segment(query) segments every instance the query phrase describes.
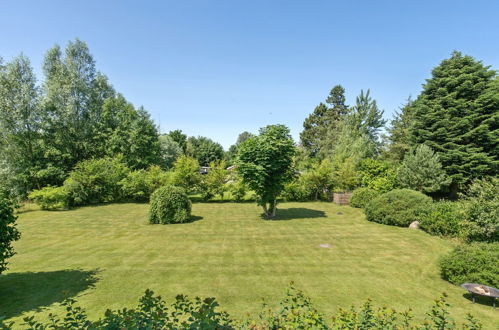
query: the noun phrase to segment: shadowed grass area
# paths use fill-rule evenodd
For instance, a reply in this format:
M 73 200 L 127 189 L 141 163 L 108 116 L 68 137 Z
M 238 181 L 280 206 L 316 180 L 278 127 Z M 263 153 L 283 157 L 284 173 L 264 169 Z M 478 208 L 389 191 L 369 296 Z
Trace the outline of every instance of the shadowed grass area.
M 371 297 L 377 305 L 385 305 L 402 310 L 411 307 L 418 318 L 422 318 L 434 299 L 444 291 L 448 293 L 453 315 L 460 320 L 470 311 L 491 328 L 498 314 L 488 305 L 472 304 L 463 295 L 463 290 L 442 280 L 438 274 L 437 259 L 453 247 L 450 241 L 430 236 L 422 232 L 367 222 L 360 210 L 328 203 L 283 203 L 278 205 L 278 219 L 293 221 L 267 221 L 260 218 L 261 208 L 249 203 L 194 203 L 192 213 L 203 220 L 181 225 L 148 225 L 148 204 L 116 204 L 82 208 L 67 212 L 36 211 L 19 214 L 19 227 L 23 237 L 14 244 L 18 254 L 11 259 L 11 270 L 0 277 L 0 287 L 4 277 L 31 272 L 56 272 L 62 269 L 78 269 L 89 272 L 99 268 L 98 279 L 94 286 L 75 290 L 79 304 L 87 308 L 91 319 L 101 316 L 106 308 L 120 308 L 135 305 L 146 288 L 150 288 L 170 302 L 178 293 L 217 297 L 223 309 L 237 317 L 259 312 L 262 297 L 271 305 L 275 304 L 283 297 L 286 287 L 291 280 L 310 297 L 322 312 L 334 312 L 340 307 L 348 308 L 352 303 L 359 304 Z M 22 312 L 33 311 L 52 302 L 47 298 L 44 304 L 38 303 L 47 292 L 33 289 L 38 285 L 43 287 L 45 281 L 34 278 L 32 292 L 26 295 L 35 302 L 16 307 L 14 296 L 2 292 L 2 312 L 19 322 Z M 59 295 L 48 308 L 38 312 L 43 319 L 50 312 L 62 312 Z
M 13 317 L 26 311 L 39 310 L 54 303 L 61 302 L 66 298 L 73 297 L 93 286 L 97 280 L 95 271 L 67 270 L 62 270 L 58 271 L 10 273 L 0 277 L 0 315 L 7 317 Z

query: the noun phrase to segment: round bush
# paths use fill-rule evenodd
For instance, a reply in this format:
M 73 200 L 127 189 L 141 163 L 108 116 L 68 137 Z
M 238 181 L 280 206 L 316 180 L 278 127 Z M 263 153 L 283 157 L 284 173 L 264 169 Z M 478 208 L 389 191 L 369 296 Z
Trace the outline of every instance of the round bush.
M 381 194 L 377 191 L 373 189 L 369 188 L 359 188 L 354 190 L 350 199 L 349 205 L 353 207 L 360 208 L 364 208 L 367 204 L 368 203 L 375 198 Z
M 174 186 L 167 185 L 159 188 L 152 193 L 150 203 L 150 212 L 149 217 L 150 223 L 155 224 L 182 223 L 187 222 L 191 219 L 191 203 L 184 189 Z
M 367 220 L 389 225 L 402 226 L 408 226 L 412 221 L 419 220 L 417 216 L 420 210 L 425 208 L 432 204 L 432 199 L 422 193 L 408 189 L 397 189 L 380 195 L 367 204 L 364 211 L 366 215 Z
M 420 210 L 420 214 L 418 216 L 420 223 L 420 228 L 431 235 L 457 237 L 460 234 L 465 217 L 465 211 L 462 203 L 458 202 L 453 202 L 445 201 L 443 202 L 437 202 L 432 204 L 425 208 Z
M 450 253 L 442 258 L 439 263 L 442 278 L 454 284 L 459 285 L 468 282 L 486 285 L 499 288 L 499 274 L 498 270 L 499 260 L 499 243 L 473 243 L 462 245 L 457 247 Z

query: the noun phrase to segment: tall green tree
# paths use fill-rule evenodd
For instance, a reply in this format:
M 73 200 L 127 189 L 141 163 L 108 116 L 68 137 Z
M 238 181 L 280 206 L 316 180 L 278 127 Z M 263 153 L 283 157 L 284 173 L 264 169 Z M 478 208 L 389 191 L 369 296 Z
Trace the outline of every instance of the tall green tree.
M 96 148 L 100 151 L 100 156 L 106 156 L 113 157 L 117 155 L 122 155 L 125 163 L 132 169 L 145 169 L 152 165 L 157 165 L 161 164 L 161 147 L 157 128 L 146 111 L 142 108 L 137 109 L 120 94 L 114 97 L 110 97 L 106 99 L 102 107 L 101 122 L 96 124 L 100 132 L 94 136 L 97 138 Z
M 497 93 L 498 92 L 497 73 L 470 56 L 463 55 L 459 52 L 454 52 L 449 59 L 443 61 L 433 69 L 431 78 L 426 81 L 420 94 L 413 104 L 414 118 L 414 124 L 411 130 L 411 140 L 414 145 L 425 143 L 439 154 L 444 169 L 452 180 L 451 192 L 455 193 L 463 184 L 469 183 L 472 179 L 490 175 L 495 176 L 498 172 L 498 150 L 497 115 L 499 108 Z
M 405 104 L 400 109 L 400 111 L 395 113 L 395 116 L 387 130 L 389 134 L 388 139 L 389 143 L 386 152 L 386 158 L 396 161 L 402 161 L 405 155 L 411 147 L 410 130 L 413 120 L 413 116 L 412 105 L 413 101 L 409 98 Z
M 383 118 L 383 110 L 379 109 L 376 101 L 370 95 L 370 89 L 365 94 L 362 89 L 360 94 L 356 99 L 356 105 L 352 107 L 346 119 L 349 129 L 356 131 L 361 135 L 365 135 L 369 137 L 370 141 L 375 144 L 379 144 L 379 132 L 386 122 Z
M 245 131 L 239 134 L 235 144 L 231 145 L 228 150 L 225 154 L 225 158 L 227 162 L 228 165 L 233 165 L 236 159 L 239 147 L 243 142 L 250 138 L 254 136 L 252 133 Z
M 206 137 L 198 136 L 200 137 L 190 137 L 187 139 L 186 154 L 192 157 L 196 158 L 201 166 L 208 166 L 212 162 L 222 160 L 224 156 L 224 151 L 222 146 L 218 143 Z
M 173 130 L 168 133 L 168 136 L 180 146 L 184 154 L 186 152 L 187 142 L 187 135 L 182 133 L 182 131 L 180 130 Z
M 241 144 L 238 155 L 237 164 L 237 170 L 243 180 L 257 194 L 257 202 L 263 209 L 265 216 L 269 218 L 276 216 L 277 198 L 284 188 L 284 185 L 292 180 L 293 176 L 292 166 L 295 150 L 295 146 L 288 128 L 283 125 L 270 125 L 260 129 L 260 135 L 250 138 Z
M 5 189 L 16 195 L 21 195 L 28 190 L 35 187 L 39 188 L 44 183 L 39 181 L 36 174 L 40 167 L 43 156 L 40 143 L 40 134 L 42 114 L 39 105 L 39 90 L 36 85 L 36 79 L 29 61 L 24 55 L 20 55 L 5 65 L 0 62 L 0 155 L 1 161 L 0 178 Z
M 183 151 L 179 144 L 175 141 L 168 134 L 164 134 L 159 137 L 161 151 L 162 166 L 166 168 L 171 168 L 173 164 L 183 153 Z
M 335 85 L 326 100 L 326 104 L 320 103 L 314 110 L 305 120 L 303 124 L 303 130 L 300 135 L 301 146 L 309 152 L 311 156 L 317 156 L 326 142 L 326 135 L 333 136 L 337 129 L 337 124 L 348 112 L 348 107 L 345 103 L 345 89 L 340 85 Z
M 95 62 L 87 46 L 83 41 L 76 39 L 75 41 L 69 42 L 63 53 L 58 44 L 48 51 L 45 57 L 43 68 L 45 76 L 43 88 L 43 102 L 42 106 L 44 110 L 43 126 L 45 150 L 45 156 L 47 160 L 47 168 L 41 171 L 40 174 L 47 183 L 60 183 L 68 172 L 80 161 L 89 158 L 96 149 L 94 136 L 98 127 L 94 122 L 99 119 L 105 99 L 114 95 L 114 89 L 107 83 L 107 79 L 96 71 Z

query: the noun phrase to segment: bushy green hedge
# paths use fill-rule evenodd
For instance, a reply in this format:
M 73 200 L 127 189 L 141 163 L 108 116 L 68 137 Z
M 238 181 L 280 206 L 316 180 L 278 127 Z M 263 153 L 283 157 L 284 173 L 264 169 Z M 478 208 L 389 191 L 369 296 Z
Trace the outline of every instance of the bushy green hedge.
M 176 186 L 167 185 L 157 189 L 151 196 L 149 220 L 152 224 L 182 223 L 190 221 L 191 217 L 191 203 L 184 189 Z
M 442 236 L 456 237 L 460 236 L 465 216 L 465 209 L 463 204 L 459 202 L 442 201 L 431 204 L 424 208 L 420 209 L 418 219 L 420 222 L 420 228 L 431 235 Z
M 458 285 L 467 282 L 482 284 L 498 288 L 499 286 L 499 273 L 498 269 L 499 263 L 499 243 L 472 243 L 458 246 L 450 253 L 442 258 L 439 263 L 442 277 L 452 283 Z
M 463 238 L 469 242 L 476 241 L 499 242 L 499 178 L 490 178 L 475 181 L 469 188 L 464 199 L 466 207 L 466 220 L 463 229 Z
M 367 204 L 364 211 L 366 215 L 367 220 L 389 225 L 402 226 L 407 226 L 412 222 L 418 219 L 418 213 L 420 209 L 428 207 L 432 202 L 431 198 L 419 192 L 408 189 L 397 189 L 380 195 Z
M 295 180 L 285 185 L 284 189 L 281 194 L 284 199 L 288 201 L 308 201 L 313 199 L 313 193 L 312 189 L 308 186 L 304 184 L 299 179 L 295 179 Z
M 369 202 L 375 198 L 380 195 L 380 192 L 370 188 L 358 188 L 353 191 L 353 192 L 349 202 L 349 205 L 353 207 L 360 208 L 364 208 Z
M 264 304 L 257 318 L 236 319 L 220 309 L 219 305 L 215 298 L 200 298 L 190 299 L 184 295 L 177 295 L 173 304 L 168 304 L 149 289 L 141 299 L 137 307 L 120 310 L 107 310 L 103 317 L 96 321 L 90 321 L 85 310 L 75 305 L 76 301 L 72 299 L 65 300 L 62 305 L 66 311 L 64 317 L 52 316 L 49 321 L 40 322 L 32 316 L 23 318 L 22 328 L 31 329 L 174 329 L 279 329 L 287 330 L 296 329 L 372 329 L 469 329 L 477 330 L 482 328 L 480 322 L 470 314 L 466 314 L 466 321 L 460 325 L 456 324 L 448 311 L 449 305 L 444 294 L 433 302 L 423 321 L 415 321 L 410 310 L 402 312 L 386 307 L 375 307 L 371 300 L 367 300 L 361 307 L 353 306 L 347 309 L 340 309 L 334 314 L 327 317 L 317 310 L 310 298 L 301 291 L 291 286 L 276 310 Z M 7 324 L 0 319 L 0 329 L 14 327 L 14 323 Z
M 52 187 L 48 186 L 43 188 L 39 190 L 33 190 L 28 196 L 28 198 L 40 206 L 44 210 L 48 210 L 63 209 L 67 207 L 68 203 L 69 195 L 64 187 Z
M 119 183 L 126 177 L 129 172 L 128 167 L 124 164 L 120 158 L 107 158 L 85 160 L 77 164 L 71 172 L 69 177 L 64 183 L 64 187 L 68 193 L 70 205 L 83 205 L 118 201 L 123 197 L 121 187 Z
M 140 202 L 148 201 L 152 193 L 158 188 L 169 183 L 169 173 L 163 170 L 158 166 L 152 166 L 146 170 L 137 170 L 129 173 L 120 183 L 123 195 L 125 199 Z

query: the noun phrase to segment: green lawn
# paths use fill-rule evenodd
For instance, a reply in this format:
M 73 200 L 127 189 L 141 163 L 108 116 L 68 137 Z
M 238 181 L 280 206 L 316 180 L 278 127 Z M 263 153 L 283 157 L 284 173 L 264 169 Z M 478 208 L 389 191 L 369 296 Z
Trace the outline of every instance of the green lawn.
M 451 249 L 451 242 L 428 235 L 422 232 L 370 223 L 365 220 L 360 210 L 320 202 L 314 203 L 283 203 L 279 205 L 279 220 L 267 221 L 259 217 L 260 209 L 251 203 L 195 203 L 192 211 L 197 221 L 188 224 L 170 225 L 148 225 L 146 204 L 117 204 L 81 208 L 69 211 L 27 211 L 19 214 L 19 227 L 23 238 L 14 244 L 18 254 L 11 259 L 10 270 L 0 277 L 0 313 L 18 322 L 22 316 L 36 312 L 43 318 L 50 312 L 62 312 L 59 303 L 65 295 L 76 297 L 80 305 L 87 308 L 92 319 L 100 316 L 106 308 L 119 308 L 135 305 L 146 288 L 150 288 L 170 301 L 177 294 L 216 296 L 225 310 L 238 317 L 259 310 L 262 297 L 273 305 L 281 299 L 289 282 L 293 279 L 297 287 L 305 291 L 322 311 L 331 312 L 354 303 L 359 304 L 369 297 L 378 305 L 386 305 L 402 309 L 411 307 L 420 318 L 442 290 L 448 293 L 453 315 L 461 319 L 468 311 L 473 313 L 490 327 L 499 313 L 486 304 L 472 304 L 463 295 L 463 290 L 440 279 L 436 263 L 439 257 Z M 330 244 L 330 248 L 322 248 L 319 244 Z

